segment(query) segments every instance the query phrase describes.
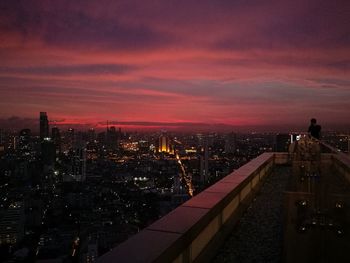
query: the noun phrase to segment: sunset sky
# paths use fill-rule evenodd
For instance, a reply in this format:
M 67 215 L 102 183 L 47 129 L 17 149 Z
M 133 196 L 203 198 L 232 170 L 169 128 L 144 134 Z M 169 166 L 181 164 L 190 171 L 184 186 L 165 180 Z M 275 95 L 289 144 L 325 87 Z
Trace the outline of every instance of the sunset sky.
M 0 124 L 11 123 L 27 124 L 33 120 L 37 121 L 40 111 L 48 112 L 50 120 L 60 124 L 103 125 L 107 120 L 126 127 L 168 127 L 192 127 L 210 125 L 217 128 L 229 126 L 267 129 L 297 129 L 306 128 L 311 117 L 316 117 L 325 129 L 350 129 L 350 0 L 290 0 L 196 0 L 163 0 L 29 1 L 1 0 L 0 8 Z

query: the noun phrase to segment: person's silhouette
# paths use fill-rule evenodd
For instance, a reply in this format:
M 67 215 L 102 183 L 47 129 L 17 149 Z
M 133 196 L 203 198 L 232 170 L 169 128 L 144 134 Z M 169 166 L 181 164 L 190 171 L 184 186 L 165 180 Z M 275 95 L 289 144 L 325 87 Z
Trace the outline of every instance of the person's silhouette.
M 319 139 L 320 139 L 321 126 L 317 124 L 317 120 L 314 118 L 312 118 L 311 121 L 308 131 L 309 135 L 314 138 Z

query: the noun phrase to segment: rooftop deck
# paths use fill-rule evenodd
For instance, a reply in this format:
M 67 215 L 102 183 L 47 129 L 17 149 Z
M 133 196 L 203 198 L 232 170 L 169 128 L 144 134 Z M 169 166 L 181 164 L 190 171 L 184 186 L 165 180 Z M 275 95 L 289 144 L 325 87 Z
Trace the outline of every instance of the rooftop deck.
M 208 262 L 212 260 L 216 262 L 263 262 L 276 262 L 285 257 L 282 251 L 283 229 L 282 215 L 284 190 L 294 184 L 289 180 L 291 176 L 290 157 L 287 153 L 264 153 L 205 190 L 117 247 L 100 258 L 98 262 Z M 332 164 L 332 170 L 345 180 L 350 183 L 350 161 L 345 155 L 339 154 L 329 147 L 324 146 L 327 153 L 322 155 L 324 161 Z M 346 185 L 345 191 L 349 190 Z M 251 258 L 246 257 L 249 253 Z

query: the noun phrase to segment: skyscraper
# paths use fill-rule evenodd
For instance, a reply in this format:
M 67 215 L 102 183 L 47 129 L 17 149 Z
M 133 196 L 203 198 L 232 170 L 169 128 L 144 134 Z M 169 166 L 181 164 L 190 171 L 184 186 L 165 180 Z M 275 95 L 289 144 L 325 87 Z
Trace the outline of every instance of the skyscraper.
M 49 126 L 48 117 L 46 112 L 40 112 L 40 139 L 43 140 L 45 138 L 49 137 Z
M 204 150 L 204 156 L 200 156 L 200 174 L 201 182 L 204 184 L 208 181 L 209 177 L 209 147 L 207 138 L 204 142 L 204 147 L 203 152 Z
M 20 150 L 22 155 L 25 156 L 25 155 L 29 155 L 31 150 L 31 130 L 29 129 L 22 129 L 19 134 L 19 150 Z
M 85 181 L 86 177 L 86 152 L 85 143 L 82 142 L 80 143 L 74 147 L 73 153 L 71 161 L 71 176 L 74 181 L 82 182 Z
M 170 141 L 168 137 L 164 134 L 162 134 L 159 138 L 159 149 L 158 147 L 159 152 L 164 152 L 169 153 L 170 151 Z
M 24 222 L 25 220 L 24 207 L 23 203 L 19 202 L 13 202 L 9 207 L 2 215 L 0 222 L 0 244 L 15 244 L 20 242 L 24 236 Z
M 53 127 L 52 130 L 52 140 L 55 146 L 56 151 L 56 155 L 57 154 L 61 152 L 61 138 L 60 131 L 58 127 Z

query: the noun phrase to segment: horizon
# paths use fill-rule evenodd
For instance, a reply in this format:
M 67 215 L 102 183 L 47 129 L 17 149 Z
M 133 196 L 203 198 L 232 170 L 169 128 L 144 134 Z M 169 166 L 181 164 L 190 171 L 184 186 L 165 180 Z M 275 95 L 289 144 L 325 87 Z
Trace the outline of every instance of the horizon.
M 58 121 L 50 118 L 48 113 L 50 129 L 55 126 L 63 130 L 65 130 L 72 128 L 79 131 L 85 131 L 91 128 L 97 131 L 101 131 L 113 126 L 119 128 L 127 132 L 158 132 L 163 130 L 171 132 L 181 132 L 188 133 L 205 132 L 227 133 L 231 132 L 240 133 L 291 133 L 306 132 L 308 128 L 309 123 L 300 123 L 294 126 L 289 125 L 285 125 L 274 126 L 270 125 L 252 126 L 245 125 L 239 126 L 229 125 L 222 123 L 189 122 L 144 122 L 140 121 L 128 122 L 108 120 L 94 123 L 92 122 L 81 123 L 77 122 L 68 123 L 63 121 Z M 35 133 L 39 133 L 39 113 L 37 118 L 23 118 L 15 116 L 5 119 L 0 119 L 0 129 L 15 132 L 28 128 Z M 327 123 L 325 124 L 318 122 L 322 128 L 322 132 L 345 132 L 349 133 L 349 129 L 341 125 L 337 125 Z

